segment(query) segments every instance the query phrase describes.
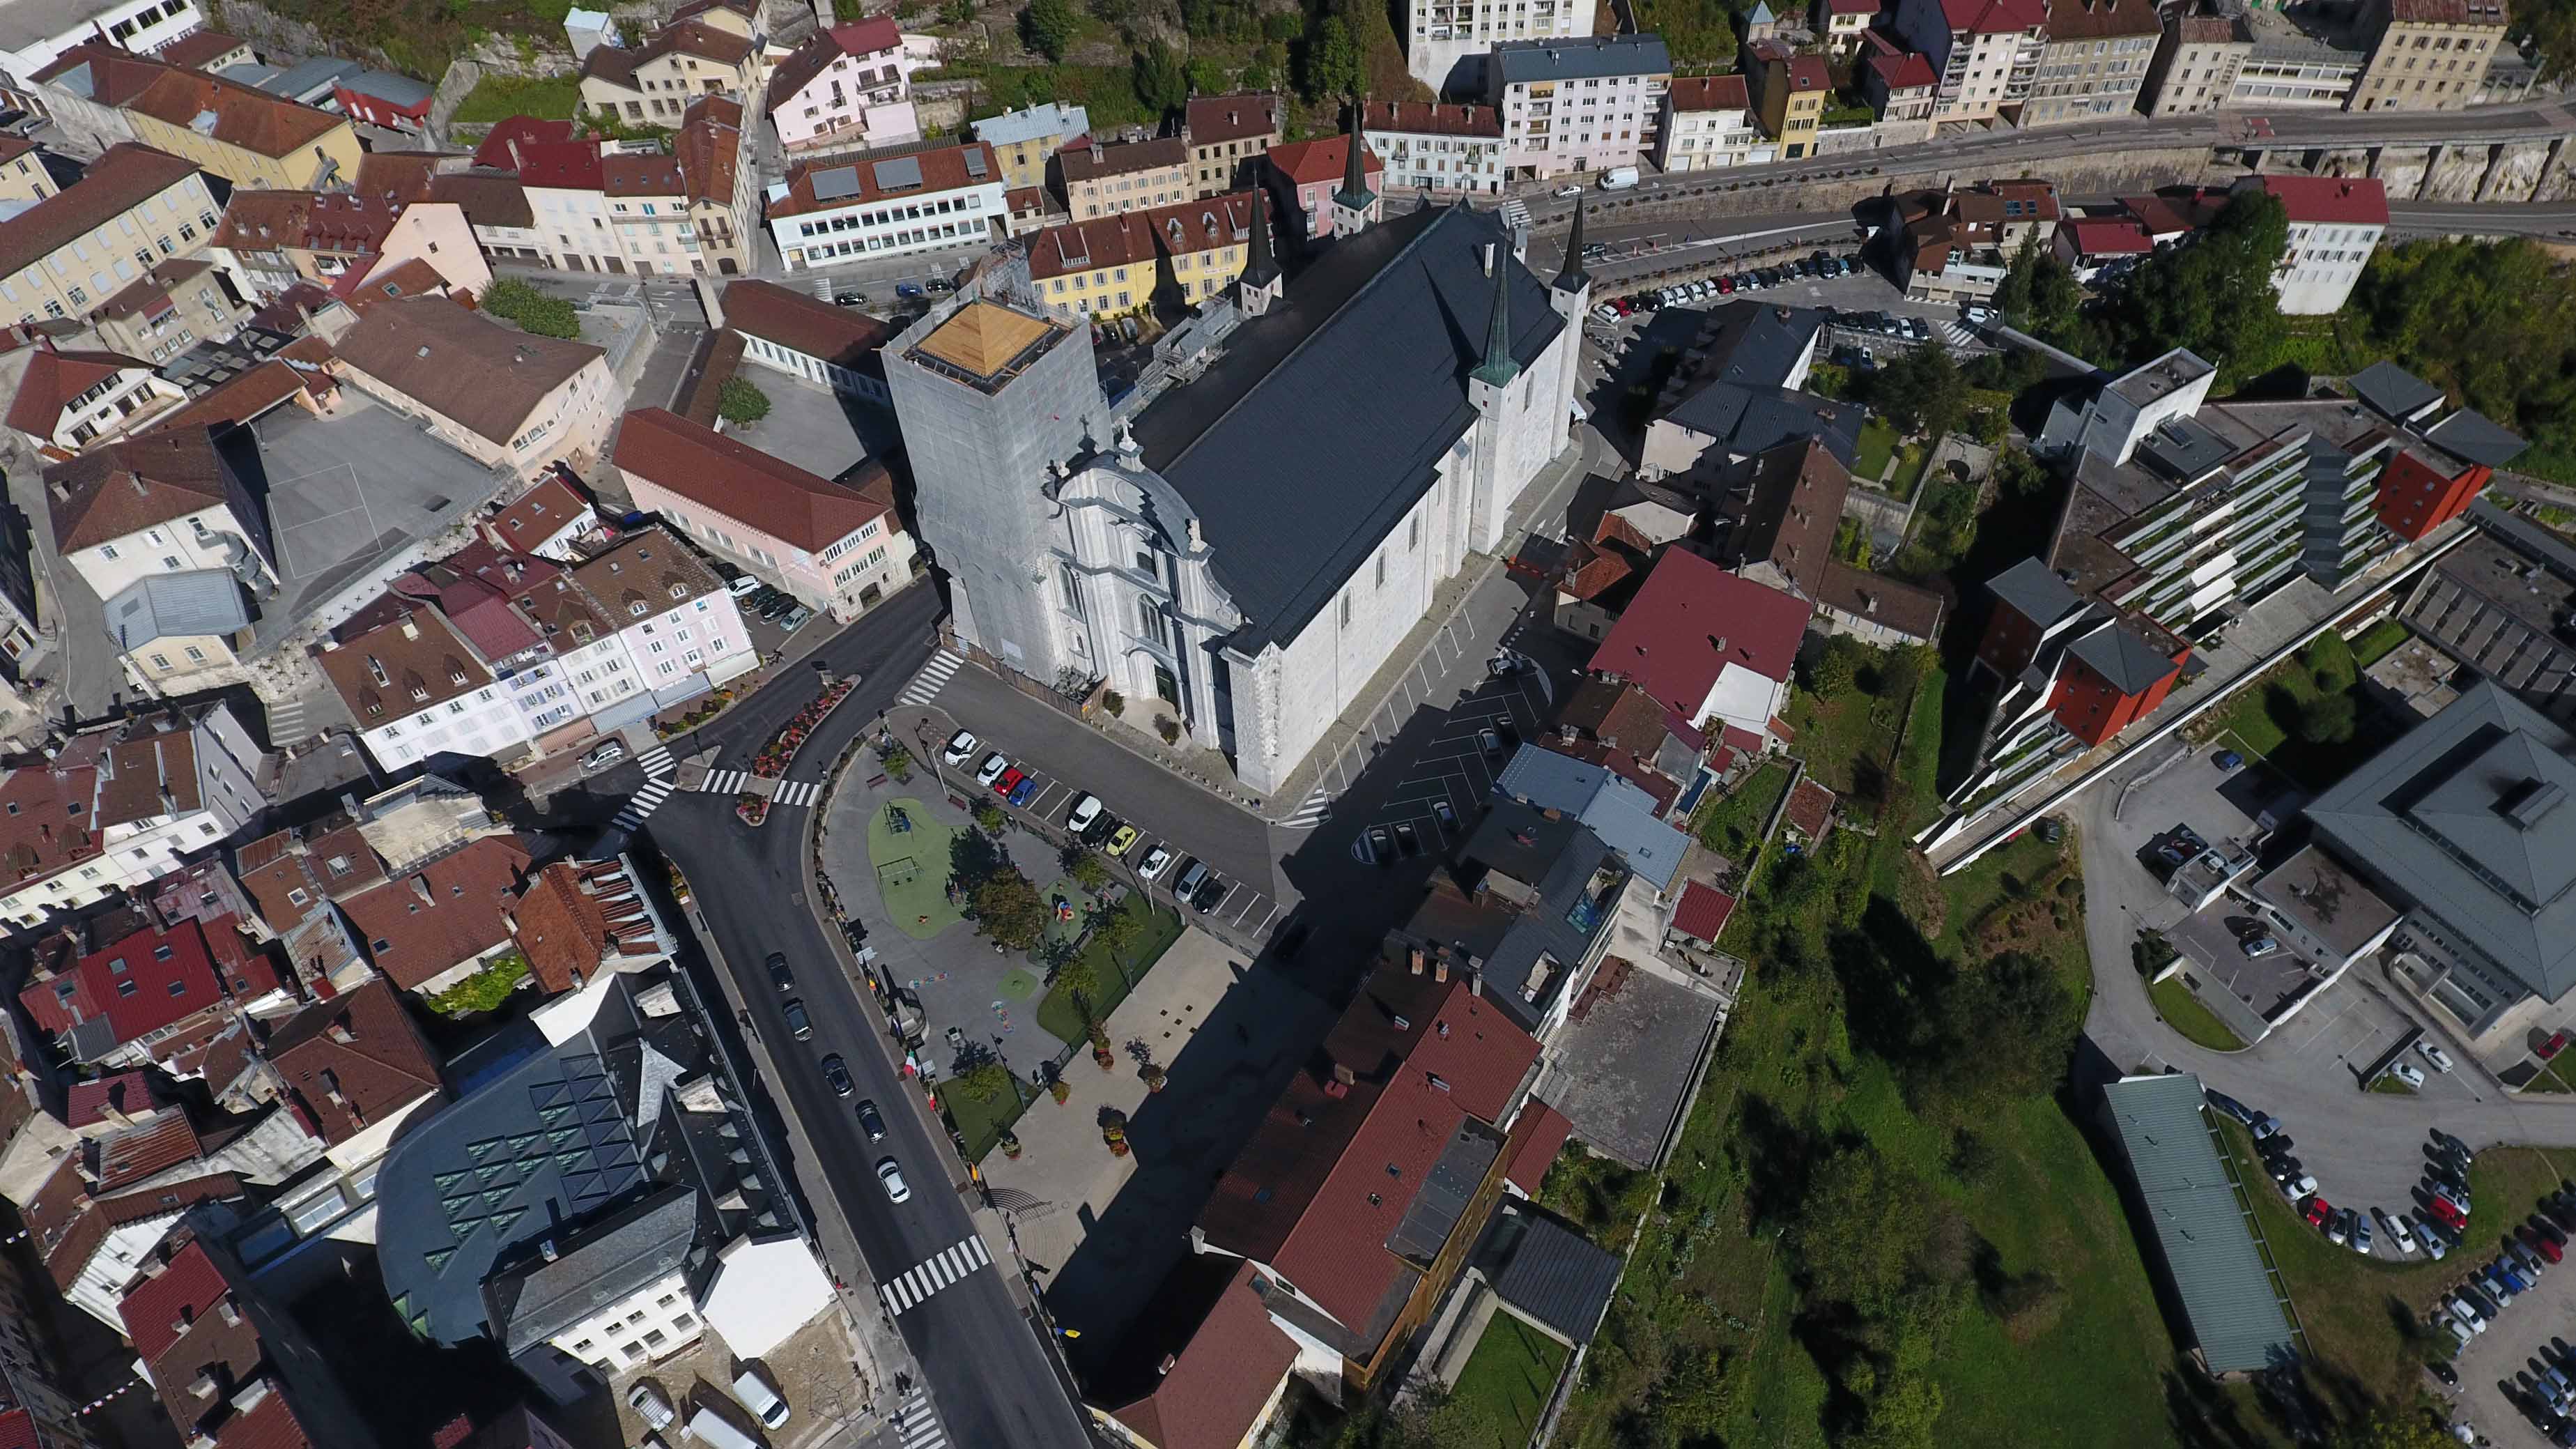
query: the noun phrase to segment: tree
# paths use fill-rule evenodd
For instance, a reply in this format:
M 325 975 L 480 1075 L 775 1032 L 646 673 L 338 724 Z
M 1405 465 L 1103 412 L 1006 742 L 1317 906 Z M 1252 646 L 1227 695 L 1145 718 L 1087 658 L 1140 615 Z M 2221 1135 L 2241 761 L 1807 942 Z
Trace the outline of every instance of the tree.
M 2032 307 L 2035 274 L 2040 254 L 2037 229 L 2033 228 L 2025 236 L 1993 298 L 1992 307 L 2005 321 L 2018 328 L 2026 326 Z
M 2310 701 L 2300 709 L 2297 722 L 2299 735 L 2306 742 L 2319 745 L 2337 745 L 2351 741 L 2357 729 L 2357 704 L 2349 692 L 2322 696 Z
M 1070 0 L 1032 0 L 1019 16 L 1021 34 L 1027 45 L 1053 61 L 1059 62 L 1078 36 L 1079 19 Z
M 976 1065 L 956 1080 L 956 1088 L 971 1099 L 980 1102 L 991 1102 L 1012 1086 L 1008 1070 L 998 1062 L 988 1060 Z
M 1067 867 L 1070 878 L 1087 891 L 1096 893 L 1106 888 L 1110 877 L 1106 865 L 1096 852 L 1085 850 L 1079 852 Z
M 1993 474 L 2000 496 L 2021 500 L 2033 498 L 2047 488 L 2052 481 L 2045 467 L 2028 453 L 2018 448 L 2008 448 L 1997 456 Z
M 1876 1147 L 1864 1140 L 1836 1147 L 1814 1167 L 1788 1235 L 1816 1299 L 1852 1304 L 1866 1314 L 1891 1299 L 1909 1270 L 1920 1219 L 1886 1212 L 1887 1203 L 1925 1201 L 1923 1186 L 1886 1162 Z
M 1326 15 L 1317 24 L 1306 40 L 1301 90 L 1310 102 L 1357 94 L 1362 82 L 1362 63 L 1360 53 L 1347 24 L 1337 15 Z
M 1094 936 L 1108 953 L 1113 965 L 1124 971 L 1123 953 L 1137 944 L 1143 937 L 1143 923 L 1125 902 L 1102 912 L 1093 926 Z
M 2418 1402 L 2402 1406 L 2384 1406 L 2365 1419 L 2347 1428 L 2333 1440 L 2337 1449 L 2450 1449 L 2456 1442 Z
M 1008 818 L 999 806 L 989 801 L 978 802 L 973 813 L 974 821 L 986 834 L 998 836 L 1006 827 Z
M 2329 631 L 2312 642 L 2302 653 L 2319 695 L 2347 692 L 2354 684 L 2357 670 L 2348 642 L 2339 634 Z
M 569 302 L 540 292 L 529 283 L 513 278 L 493 282 L 480 297 L 479 304 L 486 313 L 515 323 L 530 334 L 566 339 L 577 339 L 581 333 L 578 314 Z
M 1956 427 L 1968 406 L 1969 384 L 1945 345 L 1937 339 L 1930 344 L 1903 352 L 1877 371 L 1869 401 L 1907 433 L 1918 433 L 1938 441 Z
M 2126 358 L 2139 363 L 2175 348 L 2187 348 L 2218 367 L 2222 387 L 2241 380 L 2250 364 L 2268 362 L 2284 329 L 2272 277 L 2288 246 L 2288 222 L 2282 201 L 2260 190 L 2237 191 L 2217 217 L 2187 244 L 2162 251 L 2125 275 L 2107 307 Z
M 1034 946 L 1044 933 L 1052 913 L 1033 885 L 1016 871 L 1005 870 L 990 877 L 975 888 L 972 898 L 975 917 L 984 935 L 1007 948 L 1024 950 Z
M 1089 1005 L 1097 1000 L 1100 986 L 1097 970 L 1086 960 L 1078 956 L 1057 969 L 1050 984 L 1076 998 L 1088 1009 Z
M 912 755 L 906 747 L 898 744 L 888 749 L 881 759 L 881 765 L 888 776 L 898 782 L 906 782 L 911 778 Z
M 2029 953 L 2011 952 L 1962 967 L 1934 1006 L 1936 1046 L 1924 1055 L 1924 1072 L 1945 1096 L 1960 1102 L 2002 1102 L 2046 1095 L 2063 1078 L 2081 1028 L 2083 1005 L 2051 962 Z
M 1828 638 L 1814 651 L 1809 672 L 1809 688 L 1821 698 L 1831 700 L 1847 694 L 1856 686 L 1863 661 L 1868 651 L 1860 642 L 1847 636 L 1836 635 Z
M 1169 44 L 1157 39 L 1135 55 L 1133 84 L 1140 103 L 1159 117 L 1182 109 L 1189 99 L 1191 84 L 1188 64 Z
M 722 419 L 739 427 L 748 426 L 766 417 L 771 409 L 771 401 L 763 391 L 747 379 L 737 376 L 726 379 L 719 388 L 717 411 Z

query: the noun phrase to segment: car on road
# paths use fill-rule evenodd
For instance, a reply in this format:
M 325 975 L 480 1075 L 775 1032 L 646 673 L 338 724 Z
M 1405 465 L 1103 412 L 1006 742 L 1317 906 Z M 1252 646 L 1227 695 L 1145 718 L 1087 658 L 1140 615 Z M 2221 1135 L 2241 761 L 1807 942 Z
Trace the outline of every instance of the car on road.
M 2418 1042 L 2417 1049 L 2426 1061 L 2438 1071 L 2446 1074 L 2454 1070 L 2454 1064 L 2450 1056 L 2440 1047 L 2429 1042 Z
M 807 1040 L 812 1037 L 813 1029 L 809 1017 L 800 999 L 790 999 L 782 1005 L 782 1013 L 794 1039 Z
M 890 1201 L 898 1204 L 908 1201 L 911 1194 L 900 1167 L 895 1159 L 890 1156 L 881 1160 L 876 1167 L 876 1173 Z
M 917 299 L 926 297 L 926 290 L 920 284 L 909 282 L 899 282 L 895 289 L 897 297 Z
M 978 737 L 970 731 L 961 729 L 950 737 L 942 753 L 942 762 L 951 767 L 961 766 L 972 757 L 980 745 Z
M 2410 1088 L 2421 1091 L 2425 1085 L 2426 1080 L 2422 1072 L 2410 1064 L 2399 1061 L 2390 1068 L 2390 1074 Z
M 1140 837 L 1140 833 L 1131 825 L 1121 824 L 1110 835 L 1104 848 L 1106 853 L 1113 858 L 1123 857 Z
M 765 961 L 775 989 L 783 993 L 794 989 L 793 975 L 785 954 L 778 952 L 770 952 Z
M 999 777 L 990 782 L 990 787 L 993 793 L 1006 799 L 1028 779 L 1016 766 L 1004 770 Z
M 1065 827 L 1068 833 L 1079 836 L 1100 820 L 1105 812 L 1105 805 L 1096 795 L 1085 793 L 1077 799 L 1067 817 Z
M 854 1085 L 842 1057 L 835 1053 L 827 1055 L 821 1059 L 820 1068 L 825 1081 L 838 1096 L 848 1097 L 854 1092 Z
M 2277 953 L 2280 949 L 2280 943 L 2276 937 L 2266 934 L 2244 938 L 2239 943 L 2241 952 L 2249 959 L 2260 959 Z
M 581 762 L 582 769 L 586 772 L 593 772 L 607 768 L 624 759 L 627 753 L 625 745 L 620 740 L 612 739 L 606 741 L 583 756 Z
M 1023 775 L 1019 777 L 1007 792 L 1008 803 L 1017 808 L 1025 808 L 1038 792 L 1039 786 L 1035 777 Z
M 863 1099 L 856 1105 L 856 1117 L 871 1144 L 882 1141 L 886 1135 L 885 1124 L 874 1099 Z
M 1149 883 L 1159 878 L 1170 866 L 1174 858 L 1168 847 L 1158 845 L 1151 848 L 1138 866 L 1138 876 Z
M 863 293 L 851 292 L 836 292 L 833 298 L 835 305 L 846 307 L 865 307 L 868 303 L 868 299 Z
M 1561 199 L 1579 197 L 1583 195 L 1583 188 L 1579 185 L 1569 185 L 1551 191 L 1550 196 Z
M 988 756 L 977 771 L 976 778 L 978 786 L 988 788 L 995 784 L 1010 768 L 1008 760 L 998 752 Z
M 1994 319 L 1995 313 L 1991 307 L 1980 304 L 1969 304 L 1964 311 L 1965 320 L 1972 325 L 1981 326 Z

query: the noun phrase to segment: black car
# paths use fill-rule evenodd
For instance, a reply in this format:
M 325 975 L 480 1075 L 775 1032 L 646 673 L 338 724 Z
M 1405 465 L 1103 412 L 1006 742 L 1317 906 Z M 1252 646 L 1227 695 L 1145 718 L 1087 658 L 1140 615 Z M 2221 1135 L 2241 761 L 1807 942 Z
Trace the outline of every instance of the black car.
M 2439 1381 L 2449 1388 L 2456 1389 L 2460 1387 L 2459 1377 L 2449 1364 L 2438 1360 L 2427 1362 L 2427 1370 Z
M 1190 900 L 1193 908 L 1202 914 L 1210 913 L 1225 900 L 1231 888 L 1221 877 L 1211 871 Z
M 836 305 L 847 307 L 861 307 L 867 305 L 867 299 L 864 294 L 853 292 L 841 292 L 835 294 L 833 299 Z
M 820 1068 L 825 1081 L 838 1096 L 849 1097 L 854 1091 L 854 1084 L 840 1054 L 830 1054 L 821 1059 Z
M 765 960 L 774 985 L 777 990 L 784 992 L 794 989 L 793 976 L 786 957 L 781 952 L 771 952 Z
M 1080 843 L 1095 847 L 1106 840 L 1125 823 L 1103 810 L 1079 836 Z
M 862 1099 L 856 1106 L 856 1117 L 871 1143 L 880 1142 L 887 1136 L 884 1122 L 873 1099 Z
M 812 1026 L 807 1013 L 800 1000 L 790 999 L 781 1007 L 784 1017 L 794 1040 L 809 1040 L 813 1033 Z

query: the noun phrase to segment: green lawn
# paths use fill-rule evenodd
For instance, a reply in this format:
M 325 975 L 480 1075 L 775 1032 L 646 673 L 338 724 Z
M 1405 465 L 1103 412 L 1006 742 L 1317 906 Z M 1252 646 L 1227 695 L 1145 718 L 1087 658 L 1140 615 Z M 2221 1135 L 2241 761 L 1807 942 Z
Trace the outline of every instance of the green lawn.
M 1765 823 L 1789 784 L 1789 766 L 1775 759 L 1761 766 L 1730 793 L 1703 803 L 1694 830 L 1703 844 L 1739 863 L 1749 856 Z
M 2191 1042 L 2212 1050 L 2240 1050 L 2245 1045 L 2184 982 L 2180 972 L 2150 986 L 2150 998 L 2165 1023 Z
M 939 1101 L 946 1107 L 965 1143 L 964 1157 L 971 1162 L 979 1161 L 996 1147 L 1002 1132 L 1016 1121 L 1034 1097 L 1030 1089 L 1011 1072 L 1007 1088 L 989 1101 L 976 1101 L 951 1079 L 938 1084 Z
M 2375 622 L 2350 642 L 2350 650 L 2357 666 L 2366 669 L 2403 644 L 2411 634 L 2406 626 L 2393 618 L 2384 618 Z
M 1900 450 L 1895 470 L 1885 485 L 1886 491 L 1901 500 L 1910 500 L 1915 496 L 1929 461 L 1931 447 L 1927 442 L 1907 442 Z
M 947 898 L 946 885 L 950 875 L 952 842 L 965 833 L 964 828 L 940 823 L 920 800 L 904 796 L 890 802 L 871 817 L 868 833 L 868 852 L 888 914 L 897 927 L 915 939 L 928 940 L 964 918 Z M 891 827 L 896 810 L 911 819 L 911 830 L 899 833 Z
M 1069 877 L 1060 877 L 1040 891 L 1040 898 L 1051 905 L 1059 899 L 1072 907 L 1070 920 L 1051 914 L 1043 936 L 1049 941 L 1071 942 L 1078 939 L 1083 931 L 1085 914 L 1097 901 Z
M 519 114 L 544 119 L 573 119 L 579 106 L 579 78 L 570 75 L 532 79 L 485 74 L 459 104 L 452 120 L 462 123 L 497 123 Z
M 2405 728 L 2359 689 L 2355 651 L 2331 631 L 2300 652 L 2239 689 L 2215 714 L 2213 733 L 2226 733 L 2245 755 L 2264 759 L 2308 790 L 2322 790 L 2377 753 Z M 2321 655 L 2332 658 L 2355 682 L 2350 691 L 2357 703 L 2354 734 L 2341 742 L 2312 742 L 2299 734 L 2302 712 L 2321 696 L 2311 662 Z
M 2576 1091 L 2576 1087 L 2571 1087 L 2555 1061 L 2543 1065 L 2531 1080 L 2524 1084 L 2520 1090 L 2526 1093 L 2545 1093 L 2564 1094 Z
M 1871 415 L 1862 427 L 1858 440 L 1854 476 L 1874 486 L 1883 475 L 1900 442 L 1900 436 L 1894 426 L 1876 415 Z
M 1457 1424 L 1457 1432 L 1441 1441 L 1458 1449 L 1526 1449 L 1570 1351 L 1508 1313 L 1496 1311 L 1454 1386 L 1449 1418 Z
M 1092 1019 L 1104 1022 L 1128 993 L 1134 981 L 1141 979 L 1181 933 L 1185 923 L 1177 911 L 1157 909 L 1143 897 L 1130 893 L 1123 895 L 1116 908 L 1141 919 L 1144 926 L 1137 943 L 1114 958 L 1097 933 L 1085 944 L 1080 959 L 1090 965 L 1100 985 L 1101 999 L 1092 1003 Z M 1040 1004 L 1036 1019 L 1041 1028 L 1067 1044 L 1078 1044 L 1087 1039 L 1082 1011 L 1070 993 L 1052 987 Z

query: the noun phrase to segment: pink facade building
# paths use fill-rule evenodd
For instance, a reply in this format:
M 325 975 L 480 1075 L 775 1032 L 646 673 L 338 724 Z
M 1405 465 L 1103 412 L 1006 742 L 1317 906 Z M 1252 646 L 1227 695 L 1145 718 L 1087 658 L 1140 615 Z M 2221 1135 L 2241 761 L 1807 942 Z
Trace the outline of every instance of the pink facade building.
M 924 63 L 909 52 L 893 18 L 879 17 L 837 25 L 817 34 L 776 65 L 766 89 L 767 112 L 786 150 L 871 147 L 909 143 L 921 139 L 920 125 L 909 90 L 910 74 Z
M 1350 137 L 1345 135 L 1274 146 L 1265 155 L 1266 180 L 1276 200 L 1284 197 L 1291 208 L 1300 213 L 1299 236 L 1309 242 L 1331 236 L 1333 231 L 1334 194 L 1346 178 Z M 1370 191 L 1383 195 L 1383 164 L 1377 154 L 1363 147 L 1363 159 Z

